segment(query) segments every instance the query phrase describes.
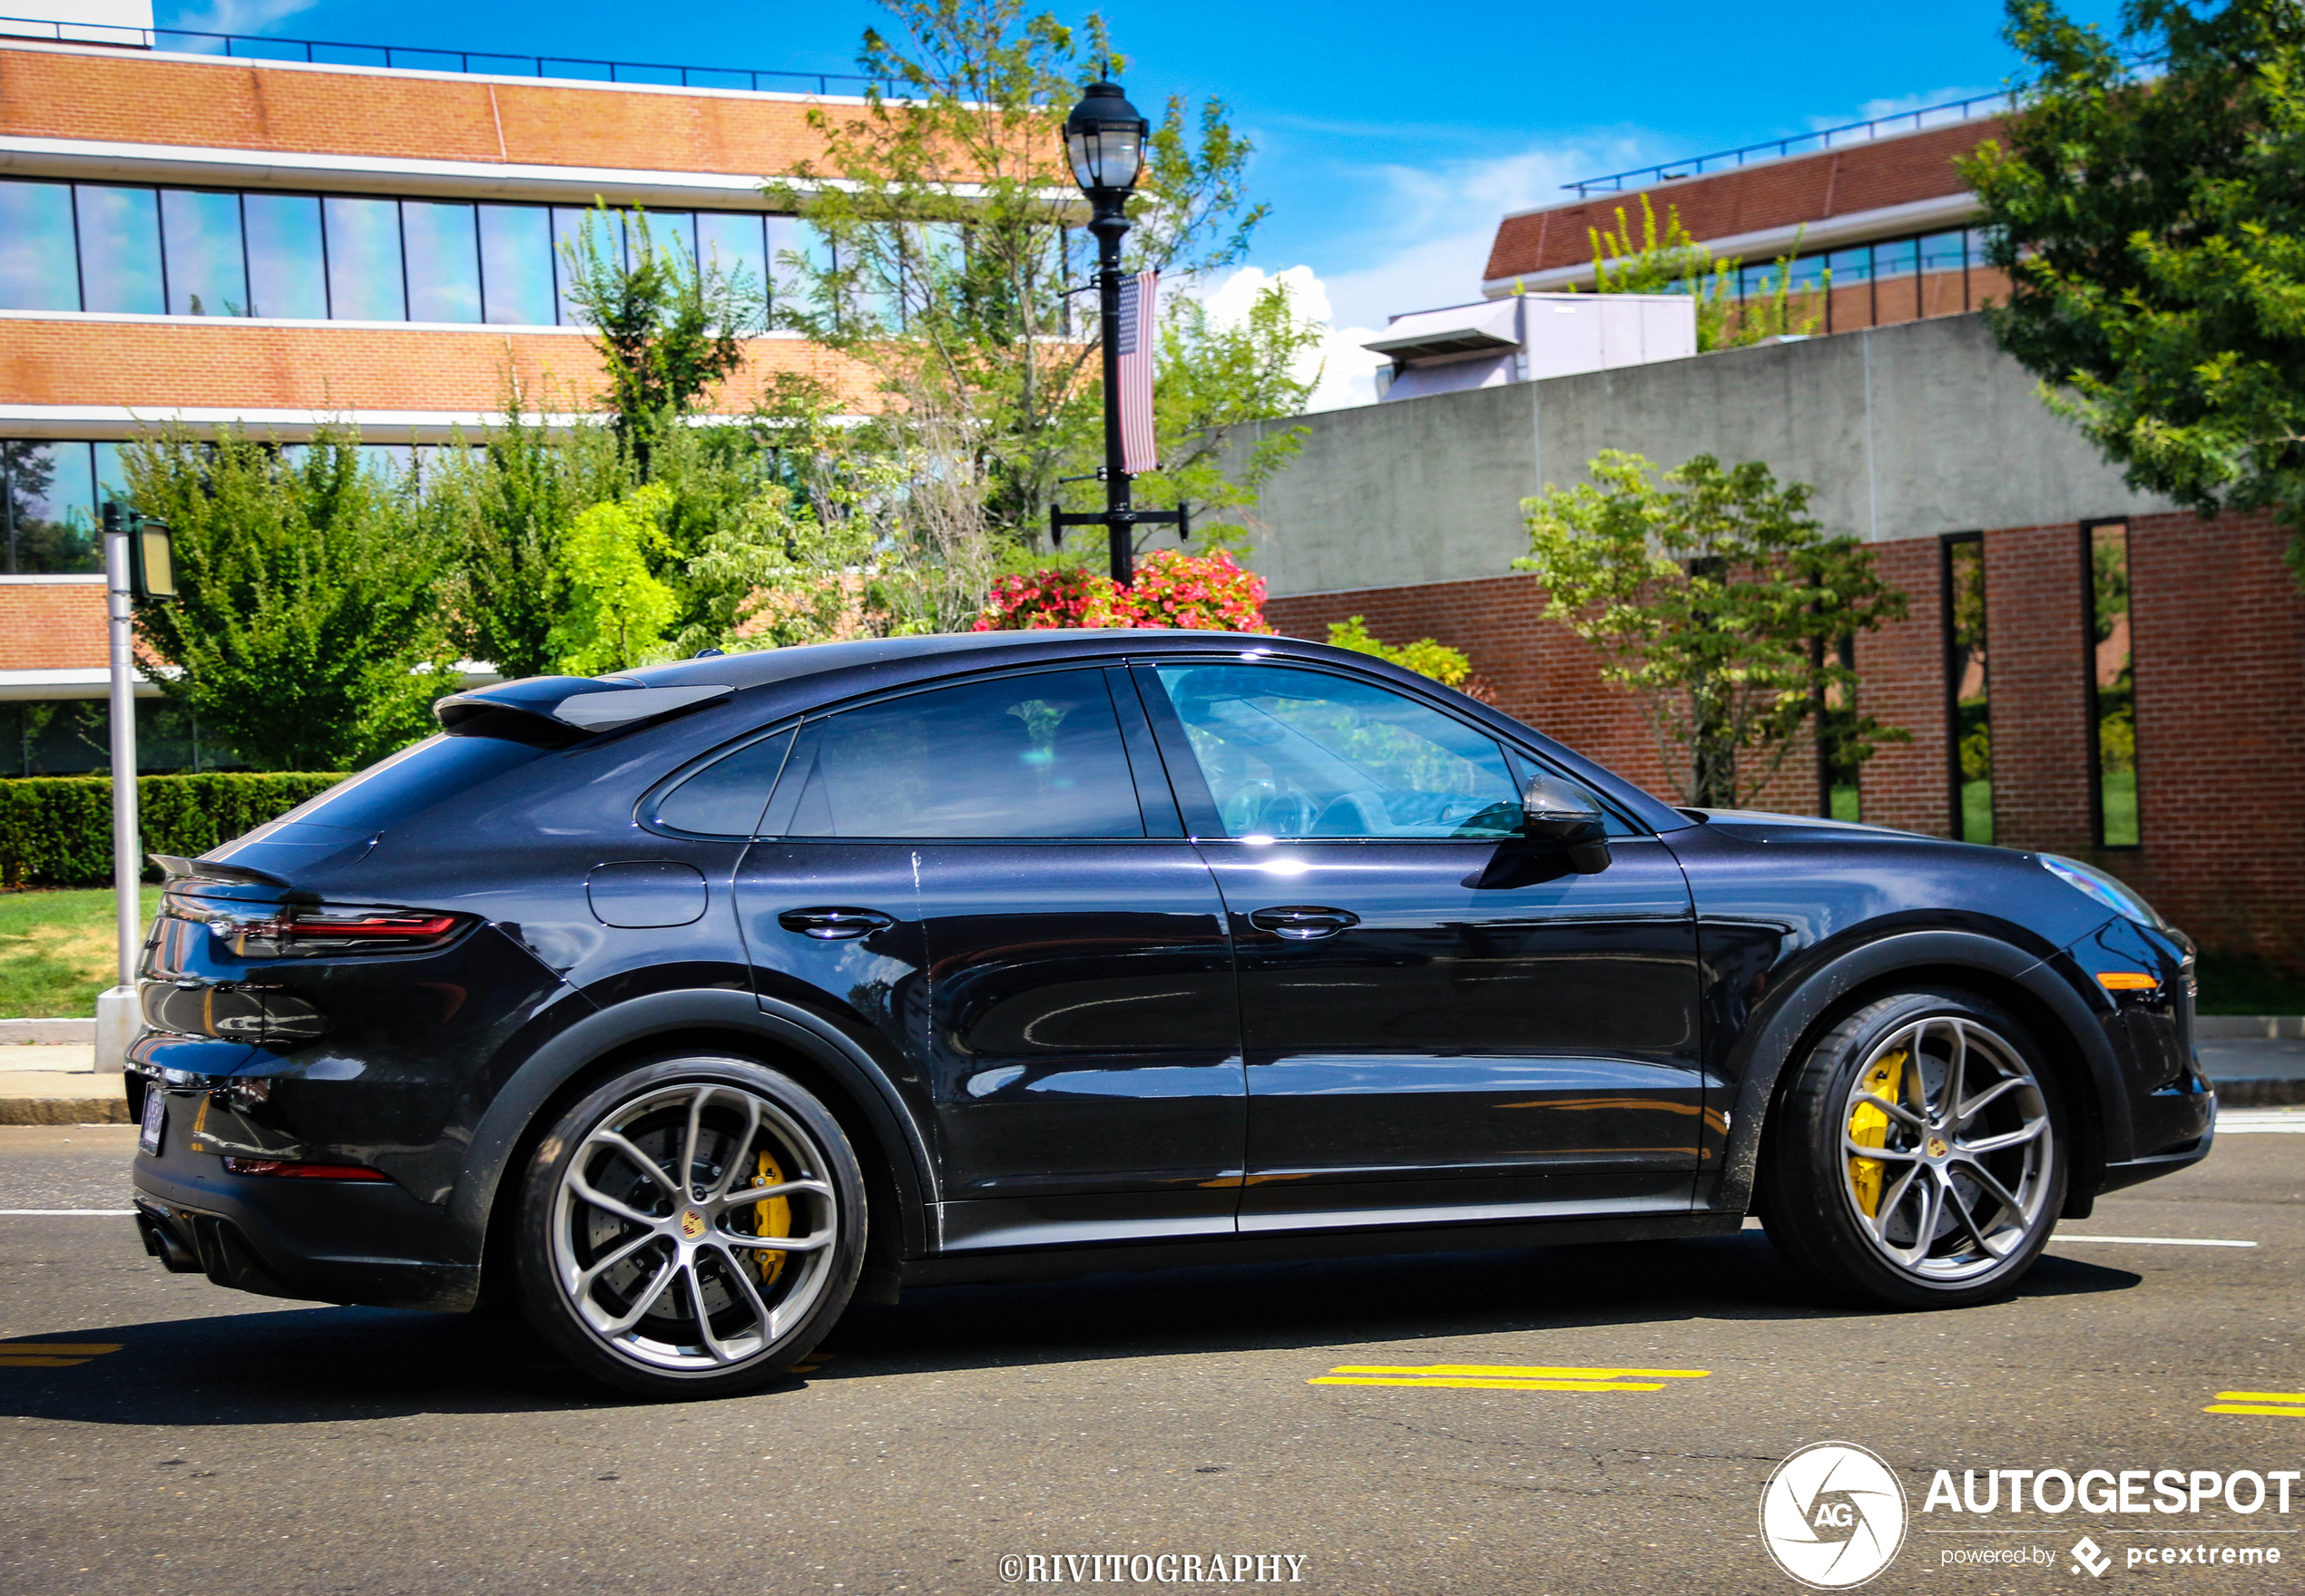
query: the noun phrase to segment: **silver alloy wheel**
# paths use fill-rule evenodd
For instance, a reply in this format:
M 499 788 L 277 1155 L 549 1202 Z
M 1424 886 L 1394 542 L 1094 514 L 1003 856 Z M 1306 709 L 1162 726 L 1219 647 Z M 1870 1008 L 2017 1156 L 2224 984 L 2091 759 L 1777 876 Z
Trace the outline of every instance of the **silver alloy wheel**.
M 760 1355 L 804 1318 L 828 1288 L 842 1215 L 821 1153 L 796 1120 L 763 1094 L 726 1083 L 681 1083 L 642 1093 L 596 1121 L 569 1160 L 554 1192 L 552 1225 L 554 1275 L 579 1317 L 614 1352 L 653 1369 L 692 1371 L 728 1367 Z
M 2045 1219 L 2057 1151 L 2045 1097 L 2024 1053 L 1992 1030 L 1971 1019 L 1938 1014 L 1899 1027 L 1873 1047 L 1855 1074 L 1840 1114 L 1844 1193 L 1869 1239 L 1898 1269 L 1933 1283 L 1958 1283 L 1987 1275 L 2022 1250 Z

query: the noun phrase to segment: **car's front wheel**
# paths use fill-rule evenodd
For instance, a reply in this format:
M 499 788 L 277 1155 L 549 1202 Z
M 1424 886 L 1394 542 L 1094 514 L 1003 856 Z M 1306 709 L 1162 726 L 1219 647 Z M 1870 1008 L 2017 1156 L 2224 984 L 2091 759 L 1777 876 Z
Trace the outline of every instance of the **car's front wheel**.
M 1760 1192 L 1761 1210 L 1772 1241 L 1789 1259 L 1839 1293 L 1903 1308 L 1966 1306 L 2005 1291 L 2030 1267 L 2048 1241 L 2063 1203 L 2067 1176 L 2064 1110 L 2055 1076 L 2022 1024 L 1998 1006 L 1971 994 L 1911 992 L 1869 1004 L 1833 1025 L 1800 1064 L 1770 1130 Z
M 619 1075 L 569 1109 L 543 1140 L 527 1174 L 518 1215 L 517 1265 L 525 1309 L 540 1334 L 582 1369 L 623 1389 L 648 1395 L 701 1397 L 733 1394 L 771 1380 L 820 1341 L 847 1305 L 861 1267 L 867 1226 L 863 1183 L 854 1151 L 837 1121 L 817 1098 L 789 1076 L 746 1060 L 700 1057 L 664 1060 Z

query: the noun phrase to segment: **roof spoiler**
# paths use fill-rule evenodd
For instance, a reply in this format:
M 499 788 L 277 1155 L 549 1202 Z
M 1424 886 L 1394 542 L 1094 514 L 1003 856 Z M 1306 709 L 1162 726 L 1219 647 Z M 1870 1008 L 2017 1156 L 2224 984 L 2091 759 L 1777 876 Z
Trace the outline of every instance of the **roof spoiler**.
M 202 880 L 232 885 L 256 885 L 284 887 L 291 885 L 280 876 L 251 867 L 202 859 L 190 859 L 181 857 L 155 853 L 148 856 L 163 872 L 169 883 Z
M 734 688 L 725 685 L 646 687 L 609 680 L 569 677 L 532 678 L 445 697 L 434 703 L 434 713 L 446 735 L 491 737 L 552 749 L 567 747 L 591 737 L 634 726 L 734 696 Z

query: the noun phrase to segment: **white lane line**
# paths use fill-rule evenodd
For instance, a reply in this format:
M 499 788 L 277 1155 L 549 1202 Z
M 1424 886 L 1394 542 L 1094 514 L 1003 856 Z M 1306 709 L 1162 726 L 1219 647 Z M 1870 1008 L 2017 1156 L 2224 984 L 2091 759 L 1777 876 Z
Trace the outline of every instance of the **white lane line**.
M 2053 1238 L 2053 1243 L 2065 1241 L 2123 1244 L 2209 1247 L 2254 1248 L 2260 1244 L 2248 1240 L 2198 1239 L 2155 1238 L 2103 1235 L 2084 1235 L 2060 1231 Z
M 106 1217 L 133 1217 L 136 1209 L 0 1209 L 0 1217 L 59 1217 L 80 1216 Z
M 2219 1134 L 2274 1133 L 2305 1134 L 2305 1111 L 2276 1110 L 2222 1110 L 2216 1118 L 2215 1128 Z

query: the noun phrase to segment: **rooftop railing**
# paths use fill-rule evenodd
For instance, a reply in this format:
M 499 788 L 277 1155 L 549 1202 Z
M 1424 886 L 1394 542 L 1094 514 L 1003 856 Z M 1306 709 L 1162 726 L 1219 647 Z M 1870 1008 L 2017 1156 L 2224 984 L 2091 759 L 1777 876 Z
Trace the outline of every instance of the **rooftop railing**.
M 1621 191 L 1626 187 L 1696 176 L 1704 172 L 1878 139 L 1885 136 L 2000 113 L 2008 108 L 2012 97 L 2006 92 L 1995 93 L 1746 146 L 1564 184 L 1583 198 L 1595 191 Z
M 243 59 L 669 86 L 768 92 L 862 93 L 869 86 L 894 93 L 888 82 L 856 74 L 639 63 L 400 45 L 384 45 L 235 34 L 180 28 L 151 28 L 0 16 L 0 36 L 220 55 Z

